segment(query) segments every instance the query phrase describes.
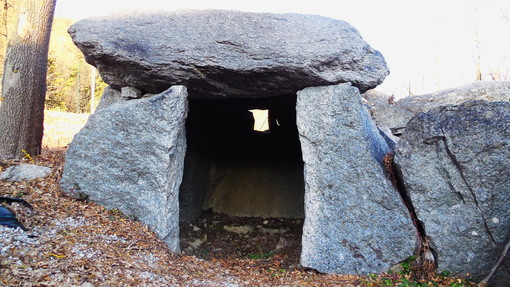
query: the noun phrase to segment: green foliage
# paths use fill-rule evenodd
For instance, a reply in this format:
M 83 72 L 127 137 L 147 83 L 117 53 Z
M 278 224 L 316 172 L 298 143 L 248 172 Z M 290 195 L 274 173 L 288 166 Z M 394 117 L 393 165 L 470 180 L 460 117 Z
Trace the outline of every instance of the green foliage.
M 251 253 L 246 256 L 247 257 L 251 259 L 256 259 L 254 260 L 263 259 L 269 258 L 273 256 L 273 254 L 272 254 L 268 252 L 264 253 Z
M 456 282 L 451 282 L 449 286 L 454 287 L 463 287 L 474 286 L 472 282 L 468 279 L 457 279 Z
M 123 222 L 127 220 L 137 221 L 137 219 L 136 215 L 130 215 L 126 214 L 121 211 L 117 209 L 110 209 L 112 210 L 105 209 L 108 213 L 108 217 L 110 221 L 121 221 Z
M 271 274 L 272 277 L 285 277 L 287 274 L 287 269 L 281 268 L 276 269 L 274 268 L 269 268 L 268 267 L 267 272 Z
M 409 256 L 407 259 L 400 263 L 400 267 L 398 271 L 388 271 L 387 273 L 377 274 L 372 273 L 367 275 L 365 279 L 361 280 L 361 286 L 387 286 L 410 287 L 438 287 L 442 286 L 461 287 L 476 286 L 476 284 L 472 282 L 469 277 L 463 278 L 453 276 L 451 272 L 447 270 L 445 270 L 438 274 L 434 272 L 425 275 L 417 271 L 416 261 L 417 257 L 415 256 Z
M 211 250 L 207 248 L 198 247 L 200 248 L 194 249 L 193 248 L 192 254 L 197 257 L 200 258 L 207 260 L 210 260 L 211 258 L 211 254 L 210 256 Z
M 361 286 L 387 286 L 410 287 L 438 287 L 442 286 L 459 287 L 463 287 L 476 286 L 476 284 L 465 278 L 459 278 L 447 277 L 440 275 L 431 275 L 430 278 L 424 279 L 420 279 L 412 278 L 412 276 L 396 273 L 392 274 L 371 274 L 367 275 L 366 279 L 360 281 Z
M 384 286 L 393 286 L 394 284 L 393 280 L 392 280 L 389 278 L 382 278 L 383 287 Z
M 406 278 L 405 278 L 396 286 L 401 287 L 439 287 L 439 286 L 436 282 L 432 280 L 428 282 L 418 282 L 414 280 L 410 280 Z
M 401 263 L 402 271 L 400 271 L 400 274 L 404 275 L 408 275 L 411 273 L 411 269 L 412 263 L 413 262 L 415 261 L 417 257 L 415 256 L 410 256 Z

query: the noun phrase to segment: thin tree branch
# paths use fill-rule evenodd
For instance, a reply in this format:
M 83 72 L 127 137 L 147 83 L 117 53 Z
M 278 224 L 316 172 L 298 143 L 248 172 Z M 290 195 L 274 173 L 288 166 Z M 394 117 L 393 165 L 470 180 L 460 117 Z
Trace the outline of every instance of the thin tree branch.
M 478 285 L 480 287 L 485 287 L 487 286 L 489 281 L 494 274 L 497 270 L 503 261 L 506 256 L 508 251 L 510 247 L 510 241 L 509 239 L 505 246 L 501 255 L 496 263 L 491 269 L 489 273 Z

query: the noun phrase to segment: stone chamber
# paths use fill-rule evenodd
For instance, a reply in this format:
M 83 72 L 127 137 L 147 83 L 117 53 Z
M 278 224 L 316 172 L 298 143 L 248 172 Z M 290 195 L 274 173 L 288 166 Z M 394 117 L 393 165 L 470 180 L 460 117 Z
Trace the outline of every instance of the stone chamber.
M 151 15 L 80 21 L 69 29 L 69 33 L 90 64 L 99 68 L 102 78 L 109 84 L 114 104 L 98 110 L 73 142 L 68 151 L 61 185 L 65 193 L 90 200 L 134 216 L 151 227 L 172 251 L 179 252 L 183 222 L 192 224 L 205 213 L 226 214 L 232 218 L 265 218 L 270 223 L 275 218 L 285 218 L 302 222 L 300 257 L 300 265 L 326 273 L 366 273 L 379 272 L 410 255 L 416 243 L 415 229 L 400 198 L 384 174 L 380 163 L 389 148 L 362 105 L 360 94 L 381 84 L 389 72 L 383 56 L 364 41 L 355 28 L 343 21 L 313 15 L 250 13 L 226 11 L 198 11 L 155 16 Z M 267 110 L 269 130 L 254 131 L 253 109 Z M 131 87 L 141 91 L 133 97 L 126 87 Z M 367 217 L 367 209 L 376 215 Z M 388 234 L 382 239 L 378 234 Z

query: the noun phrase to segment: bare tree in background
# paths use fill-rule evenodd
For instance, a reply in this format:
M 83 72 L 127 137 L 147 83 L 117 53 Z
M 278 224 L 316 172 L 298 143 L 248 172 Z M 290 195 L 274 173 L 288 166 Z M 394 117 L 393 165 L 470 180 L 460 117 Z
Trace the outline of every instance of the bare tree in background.
M 3 7 L 1 18 L 1 21 L 0 26 L 1 24 L 0 36 L 5 37 L 7 37 L 8 33 L 8 29 L 10 17 L 10 10 L 13 10 L 14 5 L 13 5 L 12 1 L 6 0 L 2 0 L 2 2 L 0 2 Z
M 7 50 L 5 58 L 4 69 L 2 80 L 2 95 L 0 109 L 0 158 L 19 159 L 23 157 L 23 151 L 32 155 L 40 154 L 43 134 L 44 105 L 46 90 L 46 81 L 48 50 L 51 29 L 56 2 L 56 0 L 21 0 L 17 8 L 19 16 L 16 29 L 9 29 Z

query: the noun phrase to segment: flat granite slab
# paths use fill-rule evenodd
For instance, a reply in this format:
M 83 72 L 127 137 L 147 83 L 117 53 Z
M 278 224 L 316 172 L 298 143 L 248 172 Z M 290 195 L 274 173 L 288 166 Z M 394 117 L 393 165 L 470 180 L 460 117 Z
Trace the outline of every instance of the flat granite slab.
M 306 87 L 328 85 L 349 82 L 363 92 L 380 84 L 389 73 L 384 57 L 364 41 L 357 30 L 346 22 L 315 15 L 254 13 L 216 10 L 186 10 L 188 11 L 129 14 L 81 20 L 68 30 L 74 42 L 82 51 L 87 61 L 98 69 L 104 81 L 117 90 L 125 86 L 135 87 L 145 93 L 159 93 L 174 85 L 186 85 L 190 98 L 215 98 L 232 97 L 253 98 L 293 94 Z

